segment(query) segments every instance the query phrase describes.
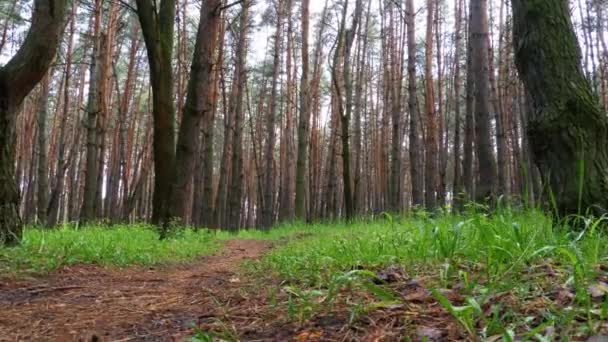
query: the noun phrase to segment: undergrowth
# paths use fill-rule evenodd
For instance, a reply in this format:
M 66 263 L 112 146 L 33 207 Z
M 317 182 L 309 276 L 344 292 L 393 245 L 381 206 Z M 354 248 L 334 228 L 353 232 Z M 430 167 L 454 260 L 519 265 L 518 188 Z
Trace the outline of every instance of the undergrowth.
M 403 290 L 404 283 L 424 287 L 423 292 L 457 321 L 465 335 L 472 339 L 501 336 L 506 341 L 517 338 L 542 340 L 562 336 L 588 336 L 607 331 L 608 307 L 608 235 L 599 228 L 605 219 L 576 219 L 583 222 L 583 230 L 574 230 L 565 223 L 556 224 L 538 210 L 520 212 L 503 209 L 491 215 L 472 210 L 464 215 L 444 215 L 432 216 L 424 212 L 402 217 L 386 216 L 384 220 L 360 220 L 349 225 L 339 224 L 309 226 L 316 234 L 294 241 L 274 250 L 254 268 L 265 273 L 272 272 L 283 281 L 282 292 L 287 294 L 287 308 L 292 319 L 303 321 L 328 308 L 339 298 L 340 288 L 351 291 L 345 300 L 351 308 L 352 314 L 395 305 L 409 305 L 407 290 Z M 362 307 L 361 298 L 352 292 L 353 288 L 369 294 L 375 299 Z M 396 269 L 402 273 L 399 281 L 381 279 Z M 453 299 L 443 296 L 445 292 L 453 294 Z
M 164 241 L 159 240 L 157 232 L 151 228 L 141 225 L 129 226 L 118 225 L 110 228 L 102 227 L 87 227 L 76 229 L 71 227 L 49 230 L 29 228 L 24 231 L 24 237 L 20 246 L 13 248 L 0 248 L 0 274 L 11 273 L 37 273 L 51 271 L 66 265 L 79 264 L 90 264 L 122 267 L 135 264 L 144 265 L 185 261 L 197 256 L 210 254 L 216 251 L 220 245 L 215 237 L 206 230 L 193 231 L 188 229 L 180 231 Z
M 225 240 L 235 239 L 282 240 L 288 241 L 307 233 L 310 229 L 297 224 L 284 224 L 270 230 L 241 230 L 237 232 L 179 227 L 172 230 L 165 240 L 159 240 L 158 231 L 151 226 L 141 225 L 87 226 L 79 228 L 69 225 L 56 229 L 46 229 L 27 227 L 24 231 L 23 241 L 18 247 L 10 248 L 0 247 L 0 274 L 41 273 L 52 271 L 66 265 L 87 264 L 123 267 L 131 265 L 147 265 L 186 261 L 197 257 L 211 254 L 218 250 Z

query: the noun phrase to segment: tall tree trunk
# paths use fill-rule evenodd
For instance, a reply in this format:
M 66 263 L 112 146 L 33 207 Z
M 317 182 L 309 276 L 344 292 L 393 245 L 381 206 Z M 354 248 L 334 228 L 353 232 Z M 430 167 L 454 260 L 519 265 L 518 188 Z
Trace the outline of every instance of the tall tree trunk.
M 527 119 L 527 132 L 535 161 L 543 178 L 547 181 L 556 203 L 559 215 L 582 214 L 588 209 L 597 214 L 604 214 L 608 205 L 608 119 L 602 111 L 590 84 L 585 78 L 580 59 L 580 51 L 569 13 L 568 2 L 560 0 L 540 0 L 532 2 L 519 0 L 512 0 L 515 55 L 517 68 L 531 97 L 533 109 Z
M 309 8 L 310 0 L 302 0 L 301 11 L 302 67 L 302 73 L 300 83 L 300 114 L 298 126 L 298 133 L 296 170 L 295 207 L 295 217 L 298 219 L 307 219 L 306 193 L 306 171 L 308 167 L 308 147 L 310 135 L 310 118 L 311 110 L 310 105 L 309 62 Z
M 215 222 L 216 227 L 220 228 L 226 224 L 227 202 L 229 183 L 231 178 L 230 175 L 231 167 L 230 165 L 232 153 L 232 141 L 234 126 L 233 114 L 227 108 L 227 103 L 228 103 L 226 94 L 224 76 L 223 72 L 220 72 L 220 76 L 222 84 L 222 90 L 224 113 L 224 135 L 223 148 L 219 173 L 219 177 L 214 214 Z M 233 79 L 233 88 L 237 87 L 235 82 Z M 234 93 L 232 89 L 230 93 Z
M 476 154 L 479 167 L 479 182 L 477 186 L 475 197 L 477 201 L 483 202 L 493 198 L 495 194 L 497 173 L 491 134 L 490 114 L 490 93 L 488 47 L 488 39 L 487 0 L 471 0 L 471 24 L 472 63 L 474 68 L 475 88 L 475 116 Z
M 350 159 L 350 119 L 352 114 L 353 93 L 353 89 L 351 73 L 351 52 L 360 19 L 362 15 L 362 0 L 357 0 L 353 15 L 353 20 L 351 25 L 347 30 L 345 27 L 347 8 L 347 4 L 345 1 L 342 15 L 341 34 L 336 49 L 337 56 L 342 55 L 343 62 L 342 69 L 342 76 L 344 84 L 343 90 L 344 94 L 342 96 L 342 88 L 340 84 L 340 79 L 337 74 L 337 66 L 335 62 L 333 68 L 334 73 L 333 77 L 336 94 L 337 105 L 341 123 L 342 160 L 343 176 L 343 189 L 345 213 L 346 219 L 352 219 L 354 215 L 354 209 L 352 191 L 351 166 Z M 343 96 L 345 100 L 343 104 Z
M 19 192 L 15 179 L 14 169 L 16 132 L 16 117 L 19 106 L 27 95 L 45 75 L 54 57 L 60 41 L 60 34 L 62 29 L 65 9 L 65 0 L 35 0 L 32 15 L 32 24 L 21 47 L 13 57 L 4 67 L 0 68 L 0 245 L 14 245 L 20 242 L 22 234 L 22 224 L 19 213 Z
M 37 190 L 37 212 L 38 224 L 45 226 L 47 219 L 48 191 L 48 165 L 47 142 L 46 134 L 47 128 L 47 122 L 48 110 L 49 84 L 51 76 L 51 72 L 43 78 L 41 85 L 41 91 L 38 111 L 37 115 L 38 133 L 38 149 Z
M 281 67 L 281 63 L 280 59 L 281 53 L 283 12 L 282 3 L 278 1 L 276 11 L 277 15 L 276 20 L 276 32 L 274 37 L 273 76 L 271 86 L 271 95 L 268 113 L 266 131 L 267 129 L 267 137 L 265 149 L 265 164 L 264 195 L 262 214 L 262 226 L 268 228 L 274 223 L 275 184 L 275 174 L 276 174 L 274 157 L 275 143 L 276 138 L 275 125 L 279 102 L 278 86 Z
M 239 34 L 236 52 L 237 60 L 235 69 L 236 91 L 236 95 L 230 102 L 230 109 L 233 113 L 235 125 L 234 124 L 233 150 L 232 158 L 231 189 L 229 197 L 228 220 L 227 228 L 234 230 L 238 230 L 241 219 L 241 202 L 243 190 L 243 155 L 242 137 L 244 122 L 243 108 L 245 93 L 245 88 L 247 81 L 246 67 L 248 22 L 248 3 L 243 1 L 239 22 Z
M 412 191 L 412 207 L 424 205 L 423 188 L 422 160 L 420 138 L 419 119 L 417 98 L 416 71 L 416 52 L 415 17 L 414 0 L 406 0 L 407 24 L 408 58 L 407 64 L 408 76 L 408 101 L 409 123 L 409 144 L 410 172 Z
M 293 151 L 293 116 L 295 99 L 294 98 L 295 69 L 292 64 L 293 56 L 293 37 L 292 6 L 293 0 L 288 0 L 286 17 L 288 18 L 287 29 L 286 66 L 286 107 L 284 111 L 285 126 L 281 136 L 284 155 L 283 161 L 281 166 L 282 170 L 282 180 L 281 195 L 279 205 L 279 219 L 288 221 L 293 219 L 294 215 L 294 209 L 293 196 L 294 192 Z
M 465 109 L 464 147 L 463 148 L 464 155 L 463 160 L 463 170 L 464 186 L 466 193 L 466 200 L 472 200 L 474 197 L 476 181 L 474 174 L 474 152 L 473 150 L 475 138 L 475 117 L 473 112 L 474 106 L 475 81 L 474 76 L 472 50 L 472 41 L 471 28 L 469 24 L 467 35 L 468 36 L 467 43 L 466 72 L 466 86 Z M 468 23 L 472 22 L 471 14 L 469 10 L 469 18 Z
M 195 152 L 196 140 L 200 138 L 200 128 L 202 123 L 211 113 L 213 107 L 212 98 L 207 96 L 216 85 L 212 82 L 215 62 L 214 58 L 217 42 L 217 37 L 220 24 L 220 0 L 210 0 L 203 3 L 200 13 L 200 19 L 188 87 L 188 92 L 181 122 L 176 154 L 175 173 L 175 179 L 173 184 L 171 206 L 171 218 L 177 218 L 183 221 L 187 213 L 190 194 L 188 184 L 194 173 L 194 168 L 196 157 Z
M 81 220 L 85 222 L 91 221 L 96 217 L 95 208 L 98 177 L 98 157 L 97 130 L 99 106 L 100 99 L 97 97 L 103 92 L 98 88 L 104 84 L 100 79 L 100 66 L 97 64 L 102 61 L 104 54 L 101 50 L 106 48 L 102 46 L 102 38 L 100 29 L 102 16 L 102 0 L 96 0 L 94 10 L 93 47 L 89 67 L 89 85 L 87 111 L 87 120 L 86 127 L 87 131 L 86 148 L 86 160 L 85 179 L 82 210 L 81 211 Z
M 433 24 L 435 0 L 427 0 L 427 20 L 425 58 L 425 87 L 427 123 L 426 130 L 426 154 L 425 177 L 425 206 L 429 209 L 435 209 L 437 205 L 438 156 L 438 143 L 437 120 L 437 114 L 435 110 L 433 75 L 432 71 L 433 43 Z
M 461 148 L 461 103 L 460 99 L 461 79 L 461 73 L 462 29 L 462 14 L 463 0 L 455 0 L 455 58 L 454 80 L 454 113 L 455 117 L 454 138 L 454 169 L 453 192 L 454 207 L 459 210 L 462 204 L 462 193 L 464 193 L 462 175 Z
M 401 153 L 401 137 L 402 133 L 401 120 L 402 115 L 401 111 L 400 90 L 401 87 L 400 58 L 397 58 L 395 37 L 393 32 L 390 36 L 389 54 L 391 69 L 391 75 L 390 80 L 387 80 L 391 100 L 390 107 L 392 128 L 391 133 L 390 161 L 389 190 L 390 194 L 389 199 L 389 209 L 395 212 L 402 211 L 401 200 L 401 193 L 402 195 L 401 182 L 402 178 L 401 173 L 401 166 L 402 162 Z M 394 32 L 392 14 L 393 10 L 391 6 L 390 24 L 389 29 Z
M 174 174 L 175 146 L 175 118 L 173 98 L 173 72 L 172 61 L 174 34 L 175 0 L 160 0 L 160 7 L 156 9 L 156 3 L 151 0 L 136 0 L 138 16 L 143 34 L 148 56 L 153 97 L 154 139 L 154 186 L 152 222 L 156 224 L 165 225 L 169 219 L 169 206 L 171 187 Z M 161 238 L 164 238 L 165 229 L 161 229 Z
M 218 82 L 220 78 L 222 67 L 215 68 L 212 83 L 212 87 L 208 88 L 207 96 L 209 97 L 209 101 L 213 106 L 210 114 L 203 123 L 203 145 L 202 149 L 203 155 L 203 191 L 201 207 L 202 207 L 201 218 L 201 224 L 205 227 L 209 227 L 213 226 L 214 218 L 214 200 L 213 177 L 214 165 L 213 161 L 214 153 L 214 133 L 215 129 L 214 124 L 217 108 Z M 225 32 L 224 25 L 220 23 L 218 43 L 219 45 L 216 63 L 222 63 L 224 51 L 224 38 Z

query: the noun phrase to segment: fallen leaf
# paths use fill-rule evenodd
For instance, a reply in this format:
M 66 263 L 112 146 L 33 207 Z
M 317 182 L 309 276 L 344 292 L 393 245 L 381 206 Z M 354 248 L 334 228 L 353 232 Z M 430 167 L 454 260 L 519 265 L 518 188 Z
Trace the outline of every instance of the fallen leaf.
M 417 340 L 424 341 L 424 340 L 431 341 L 437 341 L 441 340 L 442 335 L 441 331 L 435 328 L 431 327 L 426 327 L 422 326 L 417 328 L 416 331 Z
M 599 282 L 597 283 L 589 286 L 588 290 L 593 299 L 601 298 L 606 294 L 608 293 L 608 284 L 607 284 L 603 282 Z
M 303 341 L 301 342 L 318 339 L 322 336 L 322 332 L 314 331 L 304 331 L 302 332 L 296 336 L 296 340 L 299 341 Z

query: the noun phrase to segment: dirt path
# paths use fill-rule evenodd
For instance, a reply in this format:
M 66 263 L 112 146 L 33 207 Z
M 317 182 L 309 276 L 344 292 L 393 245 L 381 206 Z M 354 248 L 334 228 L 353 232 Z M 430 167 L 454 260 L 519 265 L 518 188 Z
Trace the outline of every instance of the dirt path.
M 225 289 L 235 288 L 243 285 L 237 274 L 241 262 L 259 257 L 271 247 L 270 242 L 249 240 L 229 240 L 220 253 L 177 268 L 146 268 L 136 267 L 120 270 L 89 266 L 69 267 L 46 277 L 25 281 L 6 283 L 0 282 L 0 341 L 164 341 L 181 340 L 191 332 L 190 326 L 202 317 L 208 317 L 217 310 L 213 295 Z

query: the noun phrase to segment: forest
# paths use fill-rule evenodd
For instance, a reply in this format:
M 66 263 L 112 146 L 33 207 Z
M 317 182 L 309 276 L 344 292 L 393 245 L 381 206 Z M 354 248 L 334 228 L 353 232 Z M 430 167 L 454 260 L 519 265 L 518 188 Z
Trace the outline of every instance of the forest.
M 554 341 L 608 341 L 608 67 L 608 2 L 599 0 L 0 0 L 0 341 Z

